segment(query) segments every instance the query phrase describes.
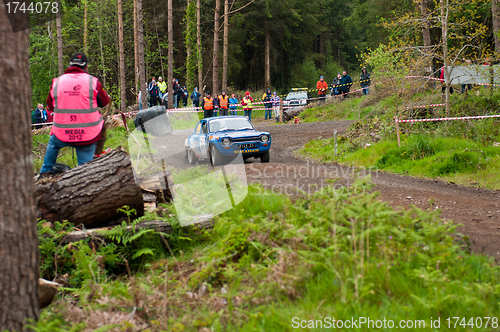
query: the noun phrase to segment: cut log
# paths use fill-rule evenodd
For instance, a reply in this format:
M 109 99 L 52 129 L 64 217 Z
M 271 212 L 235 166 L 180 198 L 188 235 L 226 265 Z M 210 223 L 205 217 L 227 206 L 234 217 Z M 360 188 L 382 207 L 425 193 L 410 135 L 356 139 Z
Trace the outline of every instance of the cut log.
M 58 289 L 61 285 L 58 283 L 39 278 L 39 285 L 38 289 L 39 301 L 39 308 L 41 309 L 46 307 L 50 305 L 52 302 L 58 290 Z
M 111 230 L 114 226 L 99 228 L 87 230 L 75 231 L 69 233 L 64 237 L 63 242 L 69 243 L 87 239 L 95 239 L 105 241 L 105 232 Z M 135 227 L 139 229 L 153 229 L 158 232 L 168 233 L 167 234 L 171 233 L 172 229 L 171 225 L 169 223 L 158 220 L 151 221 L 145 221 L 135 226 Z M 205 228 L 212 228 L 214 224 L 213 219 L 213 215 L 207 214 L 203 215 L 196 216 L 197 221 L 194 227 Z M 134 226 L 128 226 L 127 229 L 132 230 Z
M 144 212 L 144 207 L 142 191 L 135 181 L 130 159 L 127 153 L 120 148 L 118 148 L 92 161 L 55 176 L 38 180 L 35 184 L 35 194 L 37 207 L 39 212 L 38 217 L 51 222 L 67 220 L 77 226 L 82 224 L 87 228 L 91 228 L 103 226 L 109 222 L 125 216 L 125 214 L 116 211 L 126 205 L 136 210 L 136 216 L 142 216 Z
M 294 116 L 297 116 L 307 108 L 304 106 L 297 106 L 299 107 L 295 107 L 287 109 L 283 111 L 283 120 L 286 122 L 292 119 L 293 119 Z

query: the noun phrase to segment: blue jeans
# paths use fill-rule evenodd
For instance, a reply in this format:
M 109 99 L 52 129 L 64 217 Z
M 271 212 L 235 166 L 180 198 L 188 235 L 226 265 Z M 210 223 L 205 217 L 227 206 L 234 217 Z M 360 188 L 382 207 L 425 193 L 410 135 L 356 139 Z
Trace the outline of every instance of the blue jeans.
M 244 110 L 244 115 L 245 117 L 246 115 L 251 123 L 251 115 L 252 111 L 251 109 L 249 110 Z
M 230 115 L 237 115 L 237 110 L 235 109 L 230 109 Z
M 51 135 L 47 148 L 46 153 L 44 158 L 44 162 L 40 172 L 41 173 L 51 172 L 53 167 L 57 160 L 58 153 L 61 148 L 69 146 L 70 147 L 74 147 L 76 150 L 78 165 L 80 165 L 93 160 L 96 146 L 96 142 L 88 145 L 73 145 L 70 143 L 64 142 L 58 139 L 55 135 Z
M 272 106 L 267 104 L 265 104 L 265 119 L 271 119 L 272 117 Z
M 142 110 L 142 102 L 139 102 L 139 106 L 138 110 Z
M 177 108 L 178 97 L 177 94 L 174 94 L 173 97 L 173 107 L 176 108 Z
M 369 88 L 367 85 L 366 87 L 362 87 L 363 91 L 362 89 L 364 95 L 368 95 L 369 93 Z

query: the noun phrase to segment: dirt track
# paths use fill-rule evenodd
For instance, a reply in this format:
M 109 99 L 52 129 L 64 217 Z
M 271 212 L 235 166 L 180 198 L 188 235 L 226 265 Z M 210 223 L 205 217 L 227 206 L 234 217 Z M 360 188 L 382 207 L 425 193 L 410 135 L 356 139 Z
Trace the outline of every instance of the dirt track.
M 469 236 L 472 248 L 475 252 L 489 254 L 500 260 L 500 191 L 496 191 L 460 186 L 440 181 L 422 179 L 373 171 L 372 180 L 376 185 L 375 189 L 381 192 L 381 198 L 395 208 L 408 206 L 412 204 L 424 209 L 441 209 L 443 217 L 465 225 L 458 231 Z M 319 164 L 296 158 L 294 152 L 303 146 L 307 142 L 319 137 L 330 138 L 335 130 L 344 135 L 351 121 L 335 121 L 319 123 L 287 124 L 278 126 L 267 124 L 262 119 L 254 119 L 256 129 L 270 132 L 272 136 L 271 161 L 267 164 L 251 159 L 244 165 L 249 183 L 256 182 L 277 193 L 297 195 L 297 188 L 306 192 L 313 192 L 319 187 L 327 185 L 329 179 L 339 179 L 337 186 L 353 184 L 353 169 L 335 164 Z M 193 130 L 178 130 L 166 140 L 161 138 L 155 141 L 155 146 L 160 150 L 169 151 L 173 167 L 186 167 L 187 163 L 184 157 L 184 140 Z M 433 206 L 428 202 L 433 200 Z
M 500 191 L 494 191 L 456 185 L 440 181 L 423 179 L 380 172 L 372 172 L 372 179 L 376 185 L 375 189 L 381 193 L 381 199 L 388 202 L 392 207 L 405 207 L 411 204 L 424 209 L 432 208 L 442 210 L 442 217 L 464 225 L 459 231 L 469 236 L 472 248 L 475 252 L 489 254 L 500 260 Z M 273 141 L 271 159 L 269 164 L 254 162 L 246 165 L 249 180 L 262 183 L 270 189 L 276 192 L 284 192 L 288 189 L 299 187 L 302 191 L 309 191 L 308 184 L 326 185 L 325 180 L 338 174 L 343 184 L 353 183 L 349 176 L 353 173 L 351 168 L 332 164 L 316 164 L 295 158 L 293 152 L 301 147 L 307 142 L 320 136 L 327 138 L 332 136 L 335 129 L 341 134 L 345 133 L 350 121 L 333 121 L 331 122 L 304 124 L 294 124 L 278 126 L 272 126 L 261 123 L 255 124 L 257 129 L 269 131 L 272 135 Z M 433 206 L 428 202 L 433 199 Z

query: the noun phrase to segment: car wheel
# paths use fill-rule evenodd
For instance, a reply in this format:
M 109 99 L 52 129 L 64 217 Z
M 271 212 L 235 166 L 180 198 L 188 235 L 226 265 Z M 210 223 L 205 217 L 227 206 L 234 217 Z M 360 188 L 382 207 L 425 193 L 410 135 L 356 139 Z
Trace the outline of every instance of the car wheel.
M 270 161 L 270 154 L 269 150 L 267 151 L 263 154 L 262 154 L 260 158 L 261 160 L 261 162 L 266 163 Z
M 212 166 L 217 166 L 221 164 L 222 162 L 222 157 L 220 153 L 216 147 L 212 145 L 210 148 L 210 159 Z
M 191 148 L 188 148 L 187 155 L 188 160 L 189 164 L 195 164 L 197 160 L 196 155 L 195 157 L 194 153 Z

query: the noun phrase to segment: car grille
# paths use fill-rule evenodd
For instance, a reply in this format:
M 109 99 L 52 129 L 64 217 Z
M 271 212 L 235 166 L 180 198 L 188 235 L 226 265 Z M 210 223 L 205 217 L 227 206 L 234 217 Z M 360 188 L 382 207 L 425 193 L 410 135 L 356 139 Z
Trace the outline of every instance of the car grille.
M 234 142 L 238 142 L 251 141 L 259 140 L 259 136 L 253 136 L 251 137 L 234 138 L 232 138 L 233 143 Z

